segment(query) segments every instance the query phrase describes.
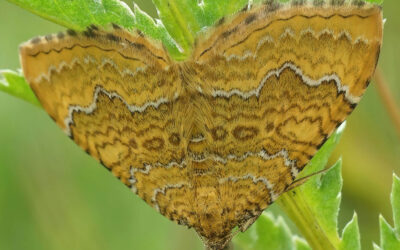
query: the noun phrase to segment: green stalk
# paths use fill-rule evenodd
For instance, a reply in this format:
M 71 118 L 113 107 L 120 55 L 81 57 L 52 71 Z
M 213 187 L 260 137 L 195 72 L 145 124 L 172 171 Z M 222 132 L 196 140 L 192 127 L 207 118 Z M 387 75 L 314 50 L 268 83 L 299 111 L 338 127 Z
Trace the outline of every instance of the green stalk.
M 307 240 L 312 249 L 317 250 L 335 250 L 339 244 L 338 239 L 330 239 L 320 225 L 308 203 L 304 198 L 300 190 L 292 190 L 282 195 L 276 202 L 285 213 L 295 224 L 298 229 L 301 233 L 303 237 Z
M 175 17 L 176 23 L 183 34 L 183 38 L 184 45 L 182 45 L 183 47 L 188 48 L 192 48 L 195 40 L 194 35 L 187 27 L 186 23 L 185 18 L 181 12 L 180 12 L 176 2 L 173 0 L 171 0 L 167 3 L 169 3 L 169 7 L 172 14 Z

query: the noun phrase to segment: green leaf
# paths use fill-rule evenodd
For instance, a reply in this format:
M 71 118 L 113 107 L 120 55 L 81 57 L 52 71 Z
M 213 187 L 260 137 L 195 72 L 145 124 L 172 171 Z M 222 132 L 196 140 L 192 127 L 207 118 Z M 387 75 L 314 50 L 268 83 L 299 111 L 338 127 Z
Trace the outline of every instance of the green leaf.
M 124 2 L 117 0 L 106 0 L 98 1 L 76 0 L 72 1 L 68 0 L 64 1 L 50 0 L 7 0 L 37 15 L 71 29 L 82 30 L 92 24 L 103 26 L 114 23 L 128 29 L 138 29 L 147 35 L 157 40 L 161 40 L 173 57 L 178 59 L 182 57 L 179 47 L 167 31 L 164 26 L 159 20 L 155 20 L 141 10 L 136 4 L 132 11 Z
M 357 215 L 358 214 L 354 213 L 352 220 L 347 224 L 343 230 L 342 236 L 342 240 L 339 245 L 339 250 L 346 250 L 361 249 L 360 238 L 357 216 Z
M 41 107 L 41 105 L 32 91 L 29 85 L 25 80 L 25 79 L 21 73 L 22 72 L 17 72 L 9 70 L 0 70 L 0 91 L 2 91 L 14 96 L 22 99 L 28 102 L 37 106 Z
M 266 249 L 283 250 L 290 249 L 309 250 L 311 249 L 305 241 L 293 235 L 286 223 L 284 221 L 282 217 L 275 219 L 272 213 L 264 212 L 259 218 L 245 233 L 241 233 L 233 239 L 235 246 L 236 247 L 243 250 Z
M 393 184 L 391 196 L 391 201 L 392 205 L 393 213 L 394 228 L 392 228 L 388 222 L 380 215 L 380 234 L 381 240 L 380 238 L 381 243 L 380 248 L 374 244 L 374 249 L 381 249 L 385 250 L 400 249 L 400 180 L 395 174 L 393 177 Z
M 114 22 L 128 28 L 132 27 L 135 23 L 135 16 L 127 5 L 122 2 L 113 0 L 97 1 L 78 0 L 72 1 L 40 0 L 9 0 L 9 1 L 38 15 L 44 18 L 64 26 L 67 27 L 79 30 L 84 28 L 92 24 L 105 25 Z

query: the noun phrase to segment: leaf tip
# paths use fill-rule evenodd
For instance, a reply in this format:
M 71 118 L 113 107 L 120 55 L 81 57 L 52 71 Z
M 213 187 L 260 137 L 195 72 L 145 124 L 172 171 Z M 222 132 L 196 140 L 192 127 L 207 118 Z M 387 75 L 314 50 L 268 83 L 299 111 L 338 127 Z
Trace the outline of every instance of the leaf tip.
M 338 134 L 342 134 L 344 131 L 346 127 L 347 122 L 345 121 L 338 127 L 337 132 Z
M 391 227 L 382 214 L 379 214 L 379 221 L 381 229 L 382 231 L 382 228 L 386 228 L 384 229 L 390 228 L 391 230 Z
M 373 249 L 376 250 L 382 250 L 374 241 L 373 244 Z
M 393 181 L 394 185 L 399 185 L 400 183 L 400 178 L 395 174 L 397 173 L 393 173 Z
M 0 70 L 0 85 L 4 86 L 5 87 L 9 87 L 9 85 L 4 75 L 3 74 L 3 70 Z

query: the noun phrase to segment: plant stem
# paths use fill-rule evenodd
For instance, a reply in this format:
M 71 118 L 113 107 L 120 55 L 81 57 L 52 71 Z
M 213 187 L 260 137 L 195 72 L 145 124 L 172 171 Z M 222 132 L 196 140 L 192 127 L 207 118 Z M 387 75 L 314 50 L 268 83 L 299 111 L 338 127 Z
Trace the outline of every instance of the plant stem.
M 340 243 L 333 239 L 329 239 L 327 235 L 323 230 L 308 204 L 303 197 L 303 194 L 301 193 L 301 189 L 297 188 L 282 195 L 276 202 L 284 211 L 296 225 L 301 234 L 307 241 L 313 250 L 334 250 L 338 248 L 334 247 Z
M 185 48 L 185 53 L 189 53 L 191 51 L 187 51 L 187 50 L 192 48 L 194 43 L 195 37 L 194 39 L 194 34 L 192 34 L 188 28 L 186 23 L 185 18 L 179 10 L 180 9 L 176 7 L 179 3 L 173 0 L 172 0 L 167 3 L 169 3 L 169 7 L 171 12 L 175 18 L 176 22 L 180 29 L 183 34 L 182 39 L 183 37 L 183 43 L 185 43 L 180 45 L 184 48 Z
M 396 104 L 396 103 L 393 97 L 390 92 L 390 90 L 382 72 L 382 70 L 378 67 L 376 70 L 374 77 L 375 85 L 378 91 L 380 97 L 387 111 L 387 112 L 391 119 L 396 130 L 397 134 L 400 140 L 400 111 Z

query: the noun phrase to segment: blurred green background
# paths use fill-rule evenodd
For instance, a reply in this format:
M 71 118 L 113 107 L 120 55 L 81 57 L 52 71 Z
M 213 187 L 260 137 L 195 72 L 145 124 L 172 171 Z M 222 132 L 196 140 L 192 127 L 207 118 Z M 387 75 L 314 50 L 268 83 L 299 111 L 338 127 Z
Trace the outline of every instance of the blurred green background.
M 9 95 L 0 92 L 0 250 L 14 250 L 26 249 L 39 250 L 87 249 L 106 250 L 110 249 L 171 250 L 202 249 L 202 244 L 193 231 L 174 224 L 159 214 L 140 199 L 71 141 L 53 122 L 44 111 Z M 342 206 L 339 220 L 341 228 L 350 220 L 354 210 L 358 213 L 359 222 L 364 249 L 372 249 L 372 241 L 379 242 L 378 215 L 381 213 L 391 221 L 390 192 L 393 171 L 400 176 L 400 140 L 380 100 L 375 85 L 371 85 L 361 103 L 349 119 L 342 141 L 332 157 L 332 163 L 341 156 L 343 160 L 343 171 L 344 185 Z M 35 36 L 58 32 L 64 28 L 44 20 L 5 1 L 0 0 L 0 69 L 19 69 L 18 50 L 19 44 Z M 400 77 L 398 61 L 400 57 L 400 1 L 388 0 L 384 3 L 384 15 L 386 19 L 384 43 L 379 64 L 383 71 L 395 100 L 400 106 Z M 149 0 L 137 0 L 137 5 L 155 17 L 156 11 Z M 272 207 L 273 213 L 280 213 L 278 207 Z

